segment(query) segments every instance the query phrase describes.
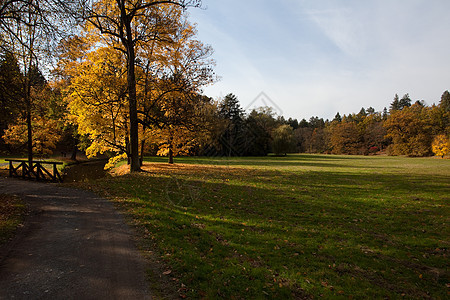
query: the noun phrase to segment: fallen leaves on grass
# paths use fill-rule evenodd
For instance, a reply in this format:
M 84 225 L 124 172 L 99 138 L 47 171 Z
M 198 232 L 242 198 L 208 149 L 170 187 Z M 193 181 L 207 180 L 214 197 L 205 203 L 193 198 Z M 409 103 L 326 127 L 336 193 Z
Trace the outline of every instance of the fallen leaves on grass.
M 21 225 L 22 220 L 22 216 L 24 212 L 24 206 L 21 199 L 17 196 L 11 195 L 0 194 L 0 243 L 7 241 L 13 234 L 17 227 Z
M 0 194 L 0 222 L 10 219 L 13 216 L 21 213 L 23 206 L 19 197 L 12 195 Z

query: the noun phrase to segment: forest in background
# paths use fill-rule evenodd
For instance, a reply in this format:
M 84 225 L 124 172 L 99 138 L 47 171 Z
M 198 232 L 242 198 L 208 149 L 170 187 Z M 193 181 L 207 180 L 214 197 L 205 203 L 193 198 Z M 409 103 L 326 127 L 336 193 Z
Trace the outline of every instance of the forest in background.
M 311 117 L 308 121 L 304 119 L 300 121 L 290 118 L 286 121 L 282 116 L 276 119 L 282 125 L 289 126 L 292 148 L 294 152 L 315 153 L 348 154 L 355 154 L 364 155 L 380 153 L 385 153 L 389 155 L 428 156 L 434 154 L 441 156 L 448 152 L 449 119 L 450 103 L 450 93 L 445 90 L 438 105 L 427 106 L 424 101 L 415 101 L 414 104 L 407 93 L 400 100 L 396 93 L 388 111 L 385 107 L 380 113 L 371 108 L 362 108 L 359 112 L 341 116 L 338 112 L 333 120 L 323 120 L 323 118 Z M 279 135 L 275 133 L 271 135 L 275 138 Z
M 382 154 L 394 155 L 423 156 L 436 155 L 442 157 L 449 153 L 450 115 L 450 93 L 445 90 L 438 105 L 427 106 L 424 101 L 417 101 L 413 103 L 408 93 L 400 99 L 396 93 L 389 109 L 385 108 L 382 112 L 375 111 L 372 107 L 362 108 L 359 112 L 341 116 L 338 112 L 333 120 L 327 120 L 317 117 L 312 117 L 308 120 L 286 119 L 282 116 L 277 116 L 270 107 L 262 107 L 246 113 L 242 110 L 236 96 L 230 94 L 218 103 L 216 123 L 223 124 L 217 135 L 196 154 L 202 155 L 245 156 L 266 155 L 273 152 L 278 155 L 297 152 L 306 153 L 344 154 L 357 155 Z
M 437 105 L 427 106 L 424 101 L 413 102 L 407 93 L 400 99 L 396 94 L 389 108 L 379 112 L 370 107 L 342 116 L 338 112 L 332 121 L 317 117 L 299 120 L 276 115 L 270 107 L 261 107 L 249 112 L 244 111 L 235 95 L 229 94 L 222 99 L 213 99 L 203 94 L 203 88 L 219 80 L 214 71 L 213 49 L 197 39 L 195 25 L 190 23 L 185 8 L 200 5 L 200 1 L 168 1 L 164 4 L 152 1 L 18 1 L 4 2 L 0 8 L 0 27 L 2 31 L 0 52 L 0 151 L 7 155 L 27 153 L 43 157 L 59 153 L 76 158 L 79 149 L 91 157 L 105 153 L 110 159 L 110 165 L 127 158 L 133 171 L 140 168 L 136 159 L 145 155 L 164 155 L 173 163 L 173 156 L 190 155 L 221 156 L 263 156 L 273 152 L 278 155 L 294 152 L 367 155 L 385 153 L 389 155 L 426 156 L 434 155 L 443 157 L 449 153 L 450 120 L 450 93 L 445 91 Z M 76 30 L 58 30 L 66 17 Z

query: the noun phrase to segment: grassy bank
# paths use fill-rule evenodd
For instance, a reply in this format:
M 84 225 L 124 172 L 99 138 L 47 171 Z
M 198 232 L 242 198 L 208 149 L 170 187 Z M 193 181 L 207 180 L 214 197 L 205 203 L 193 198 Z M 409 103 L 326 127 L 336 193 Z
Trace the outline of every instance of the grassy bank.
M 101 180 L 95 184 L 117 202 L 130 216 L 140 233 L 142 247 L 149 251 L 156 251 L 169 267 L 161 276 L 170 276 L 179 287 L 179 294 L 195 298 L 305 298 L 317 296 L 351 298 L 370 297 L 447 298 L 449 290 L 448 256 L 449 240 L 450 160 L 380 157 L 293 155 L 286 157 L 243 158 L 182 158 L 173 167 L 154 157 L 145 163 L 144 173 Z

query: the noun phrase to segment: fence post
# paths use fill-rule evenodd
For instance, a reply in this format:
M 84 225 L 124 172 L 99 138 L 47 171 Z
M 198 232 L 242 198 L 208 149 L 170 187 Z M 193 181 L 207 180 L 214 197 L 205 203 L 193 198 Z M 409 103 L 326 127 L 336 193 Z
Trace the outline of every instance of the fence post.
M 22 162 L 21 164 L 22 166 L 22 178 L 25 179 L 26 175 L 27 166 L 26 162 Z
M 53 175 L 52 180 L 56 182 L 57 180 L 57 176 L 58 172 L 57 169 L 56 164 L 53 164 Z

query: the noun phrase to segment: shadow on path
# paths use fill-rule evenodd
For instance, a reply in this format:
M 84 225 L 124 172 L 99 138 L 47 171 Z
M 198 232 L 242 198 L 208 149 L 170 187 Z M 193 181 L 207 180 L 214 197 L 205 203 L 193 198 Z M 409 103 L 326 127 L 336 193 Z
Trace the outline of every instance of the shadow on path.
M 108 200 L 101 198 L 90 192 L 48 184 L 4 178 L 0 178 L 0 191 L 3 193 L 20 195 L 29 206 L 31 211 L 24 228 L 13 241 L 8 250 L 0 250 L 0 299 L 43 299 L 150 299 L 145 278 L 146 263 L 130 239 L 131 234 L 122 217 Z

